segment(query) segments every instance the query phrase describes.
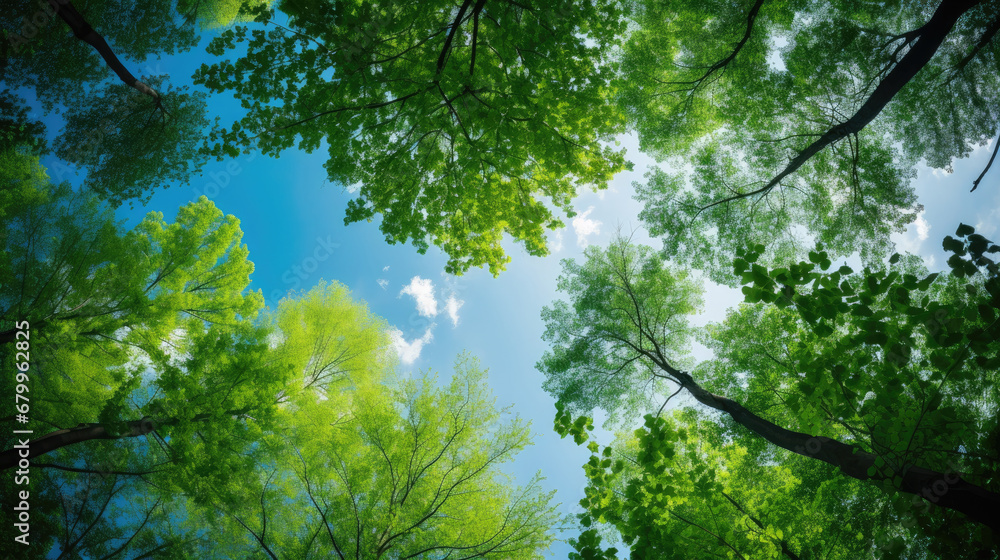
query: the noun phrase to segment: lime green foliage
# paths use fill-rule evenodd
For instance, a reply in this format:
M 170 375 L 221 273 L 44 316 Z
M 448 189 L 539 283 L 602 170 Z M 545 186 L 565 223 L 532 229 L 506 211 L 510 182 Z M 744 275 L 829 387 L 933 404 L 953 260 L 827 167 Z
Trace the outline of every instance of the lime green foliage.
M 309 291 L 282 300 L 272 316 L 280 341 L 276 349 L 283 361 L 294 371 L 304 373 L 298 380 L 293 380 L 285 391 L 290 394 L 314 398 L 335 399 L 340 390 L 362 383 L 380 379 L 392 364 L 392 354 L 386 350 L 390 347 L 387 323 L 381 318 L 371 314 L 364 302 L 351 299 L 349 289 L 338 283 L 327 283 L 322 281 Z
M 374 384 L 352 387 L 352 405 L 346 408 L 333 399 L 283 411 L 295 429 L 267 439 L 273 462 L 254 480 L 234 480 L 230 485 L 236 499 L 208 513 L 215 535 L 227 535 L 211 548 L 217 556 L 240 557 L 254 553 L 281 558 L 438 558 L 450 555 L 473 558 L 538 558 L 552 540 L 551 528 L 557 520 L 549 495 L 540 491 L 537 479 L 519 489 L 497 468 L 530 442 L 529 426 L 494 406 L 483 370 L 473 358 L 459 358 L 451 381 L 440 387 L 431 375 L 408 381 L 391 375 L 389 385 Z
M 2 208 L 10 217 L 0 269 L 4 345 L 14 340 L 15 320 L 30 322 L 30 416 L 39 441 L 53 442 L 94 428 L 99 434 L 58 444 L 33 459 L 31 491 L 39 512 L 32 524 L 32 545 L 43 552 L 56 547 L 66 556 L 101 557 L 117 552 L 132 557 L 155 554 L 173 558 L 232 558 L 278 551 L 286 558 L 336 555 L 435 558 L 452 551 L 484 558 L 539 558 L 553 540 L 551 529 L 559 520 L 537 478 L 519 488 L 499 469 L 531 441 L 528 425 L 494 404 L 483 370 L 473 358 L 460 358 L 451 381 L 441 387 L 431 375 L 409 381 L 397 373 L 384 320 L 373 315 L 340 284 L 329 282 L 281 301 L 275 311 L 260 315 L 262 296 L 246 290 L 252 268 L 237 219 L 224 215 L 205 198 L 181 208 L 172 224 L 154 211 L 130 231 L 124 231 L 95 196 L 46 183 L 31 197 Z M 4 366 L 13 370 L 14 355 L 4 353 Z M 15 443 L 5 438 L 5 458 Z
M 16 321 L 29 321 L 32 333 L 31 363 L 44 383 L 32 403 L 33 417 L 61 427 L 97 421 L 98 410 L 113 418 L 119 405 L 111 402 L 133 389 L 142 366 L 134 360 L 169 364 L 168 355 L 180 332 L 201 332 L 200 323 L 221 330 L 255 317 L 263 302 L 261 294 L 246 291 L 252 270 L 237 219 L 224 215 L 206 198 L 181 208 L 174 223 L 166 223 L 160 213 L 152 212 L 130 232 L 123 231 L 106 208 L 92 194 L 72 192 L 67 186 L 44 186 L 4 210 L 7 215 L 2 251 L 9 257 L 0 261 L 0 333 L 5 343 L 12 340 Z
M 617 98 L 638 132 L 642 148 L 672 164 L 675 171 L 653 171 L 637 189 L 645 208 L 641 215 L 653 234 L 663 237 L 665 254 L 710 272 L 713 280 L 732 283 L 727 267 L 736 250 L 746 243 L 767 245 L 764 257 L 770 264 L 802 257 L 813 242 L 821 241 L 833 257 L 860 251 L 866 262 L 874 263 L 891 253 L 890 233 L 902 231 L 920 209 L 910 183 L 918 159 L 943 168 L 995 134 L 1000 87 L 995 34 L 1000 26 L 994 2 L 942 2 L 962 14 L 928 62 L 908 82 L 893 73 L 920 42 L 927 43 L 933 26 L 925 26 L 937 8 L 921 2 L 730 2 L 728 1 L 636 2 L 632 14 L 635 23 L 622 49 L 623 78 Z M 811 156 L 797 170 L 773 183 L 797 156 L 830 131 L 847 124 L 856 114 L 861 127 Z M 901 87 L 884 108 L 866 104 L 879 91 Z M 803 231 L 814 238 L 804 242 Z
M 197 21 L 199 26 L 203 28 L 216 28 L 229 26 L 237 22 L 242 22 L 253 19 L 252 12 L 262 7 L 266 8 L 273 4 L 275 0 L 179 0 L 177 4 L 177 10 L 188 22 Z
M 621 131 L 621 113 L 610 104 L 612 71 L 604 56 L 622 28 L 621 10 L 615 2 L 564 0 L 533 9 L 517 3 L 464 2 L 456 13 L 455 1 L 333 3 L 322 0 L 288 0 L 278 6 L 291 20 L 268 31 L 240 26 L 224 32 L 208 47 L 211 54 L 246 48 L 242 58 L 202 66 L 194 78 L 213 91 L 231 91 L 248 109 L 247 115 L 227 129 L 214 130 L 207 151 L 219 158 L 254 149 L 273 156 L 295 146 L 309 153 L 325 144 L 330 156 L 325 166 L 329 179 L 345 187 L 358 187 L 358 197 L 349 203 L 345 222 L 373 221 L 378 213 L 388 243 L 412 242 L 421 253 L 435 244 L 449 256 L 448 272 L 456 273 L 486 265 L 495 276 L 509 260 L 500 243 L 506 233 L 523 245 L 530 255 L 546 255 L 545 230 L 563 226 L 552 207 L 572 215 L 571 201 L 581 187 L 605 188 L 612 175 L 626 167 L 622 153 L 602 144 Z M 271 26 L 271 14 L 263 10 L 257 20 Z
M 163 495 L 191 486 L 184 470 L 197 470 L 205 476 L 230 476 L 248 463 L 246 457 L 225 450 L 252 444 L 273 414 L 277 394 L 287 374 L 267 359 L 266 332 L 251 323 L 263 305 L 261 294 L 246 291 L 252 270 L 237 219 L 224 215 L 205 198 L 181 208 L 174 222 L 166 222 L 160 213 L 151 213 L 131 231 L 125 231 L 94 195 L 50 184 L 35 156 L 7 150 L 0 160 L 22 165 L 2 167 L 4 225 L 0 264 L 0 331 L 5 349 L 12 349 L 17 322 L 27 322 L 30 347 L 23 358 L 5 350 L 3 366 L 14 372 L 14 362 L 27 360 L 31 426 L 38 438 L 83 424 L 102 427 L 104 437 L 133 436 L 134 421 L 147 417 L 156 431 L 145 437 L 89 440 L 60 448 L 32 460 L 31 486 L 32 506 L 54 515 L 32 517 L 32 545 L 44 552 L 54 543 L 66 550 L 88 550 L 94 558 L 126 545 L 135 551 L 155 549 L 171 541 L 177 546 L 188 537 L 148 539 L 149 523 L 155 523 L 167 535 L 171 517 Z M 166 494 L 157 494 L 130 473 L 141 473 Z M 138 516 L 129 520 L 122 517 L 132 507 Z M 4 437 L 4 450 L 17 443 Z M 135 540 L 119 536 L 137 531 Z M 64 510 L 70 517 L 54 516 Z
M 694 332 L 687 318 L 701 307 L 701 285 L 683 270 L 666 264 L 648 247 L 634 245 L 624 238 L 615 238 L 606 250 L 592 245 L 585 250 L 586 263 L 564 260 L 558 288 L 569 296 L 570 302 L 558 300 L 541 312 L 547 328 L 542 338 L 552 345 L 536 366 L 547 376 L 543 387 L 575 413 L 589 413 L 598 407 L 609 414 L 609 424 L 633 421 L 672 390 L 663 375 L 646 356 L 658 350 L 682 364 Z

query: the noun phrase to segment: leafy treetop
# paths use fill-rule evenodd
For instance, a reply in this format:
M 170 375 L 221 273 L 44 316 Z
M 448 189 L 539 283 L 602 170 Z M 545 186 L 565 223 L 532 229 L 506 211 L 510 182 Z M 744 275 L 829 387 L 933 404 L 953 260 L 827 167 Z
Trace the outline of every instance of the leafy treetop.
M 294 146 L 311 153 L 325 142 L 329 155 L 325 168 L 330 180 L 346 187 L 358 186 L 358 197 L 349 203 L 345 222 L 371 221 L 378 214 L 388 243 L 412 242 L 423 254 L 433 243 L 449 256 L 447 271 L 460 274 L 472 267 L 487 266 L 495 276 L 509 260 L 500 243 L 507 233 L 534 255 L 547 255 L 544 231 L 562 226 L 552 207 L 572 214 L 571 201 L 581 187 L 604 188 L 615 173 L 626 167 L 622 153 L 605 145 L 621 128 L 621 115 L 610 103 L 612 72 L 605 55 L 624 25 L 620 5 L 604 0 L 563 0 L 537 7 L 509 1 L 371 2 L 328 3 L 309 0 L 286 0 L 278 5 L 290 20 L 287 27 L 274 22 L 272 12 L 259 11 L 258 21 L 274 27 L 270 30 L 240 26 L 223 32 L 208 48 L 216 56 L 245 46 L 246 54 L 236 60 L 203 65 L 194 78 L 213 91 L 231 91 L 249 111 L 229 128 L 214 130 L 207 151 L 220 158 L 255 148 L 274 156 Z

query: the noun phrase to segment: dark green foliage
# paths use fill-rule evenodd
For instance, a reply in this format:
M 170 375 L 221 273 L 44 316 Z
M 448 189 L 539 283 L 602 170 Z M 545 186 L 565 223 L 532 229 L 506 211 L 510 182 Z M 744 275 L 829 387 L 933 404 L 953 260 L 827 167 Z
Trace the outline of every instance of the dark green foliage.
M 153 189 L 167 186 L 168 182 L 185 182 L 203 166 L 207 158 L 198 152 L 202 132 L 208 126 L 206 96 L 203 92 L 188 92 L 188 88 L 171 89 L 162 76 L 146 78 L 146 83 L 163 97 L 159 106 L 154 99 L 120 83 L 109 82 L 92 90 L 87 97 L 66 111 L 64 129 L 55 143 L 55 153 L 64 160 L 88 169 L 85 185 L 114 205 L 130 199 L 148 200 Z

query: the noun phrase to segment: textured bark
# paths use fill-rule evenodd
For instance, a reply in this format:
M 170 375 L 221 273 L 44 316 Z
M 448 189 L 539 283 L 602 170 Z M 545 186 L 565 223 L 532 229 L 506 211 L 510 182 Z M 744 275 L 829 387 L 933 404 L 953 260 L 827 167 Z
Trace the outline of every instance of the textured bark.
M 822 461 L 839 468 L 843 474 L 861 481 L 890 479 L 899 475 L 902 479 L 898 490 L 925 498 L 936 506 L 954 510 L 964 514 L 972 520 L 1000 533 L 1000 494 L 970 483 L 954 472 L 940 472 L 910 465 L 904 472 L 885 475 L 877 472 L 873 475 L 868 475 L 868 469 L 875 466 L 876 455 L 858 450 L 854 447 L 830 438 L 811 435 L 786 429 L 758 416 L 733 400 L 711 393 L 697 384 L 689 374 L 677 370 L 667 365 L 666 369 L 700 403 L 731 416 L 736 422 L 775 445 L 797 454 Z
M 24 458 L 30 459 L 69 445 L 97 439 L 117 439 L 142 436 L 151 432 L 155 429 L 155 425 L 151 418 L 145 417 L 140 420 L 128 422 L 129 431 L 117 435 L 109 432 L 104 424 L 96 423 L 81 424 L 73 428 L 55 431 L 27 443 L 27 448 L 21 448 L 17 447 L 0 452 L 0 470 L 10 469 L 17 466 L 19 459 Z

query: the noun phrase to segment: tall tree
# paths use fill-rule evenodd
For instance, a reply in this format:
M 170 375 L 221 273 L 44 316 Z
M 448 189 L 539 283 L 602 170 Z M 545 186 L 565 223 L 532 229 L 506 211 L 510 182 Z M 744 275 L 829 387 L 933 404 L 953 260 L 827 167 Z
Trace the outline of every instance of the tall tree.
M 253 269 L 236 217 L 223 215 L 206 197 L 181 208 L 174 223 L 165 222 L 161 213 L 152 212 L 130 232 L 124 232 L 106 207 L 91 194 L 46 184 L 39 194 L 18 201 L 6 209 L 8 216 L 4 249 L 9 258 L 0 263 L 0 335 L 5 342 L 11 340 L 15 321 L 28 320 L 42 333 L 63 333 L 94 342 L 104 340 L 123 345 L 139 345 L 148 353 L 155 353 L 155 348 L 178 325 L 180 317 L 194 317 L 207 322 L 225 324 L 239 316 L 254 317 L 264 300 L 259 292 L 245 293 Z
M 539 363 L 549 389 L 575 413 L 627 404 L 636 385 L 615 383 L 618 378 L 646 379 L 649 384 L 669 382 L 701 404 L 729 416 L 735 425 L 780 448 L 836 466 L 844 475 L 897 492 L 928 498 L 933 506 L 962 513 L 973 521 L 997 529 L 1000 494 L 986 462 L 976 456 L 962 457 L 959 469 L 947 463 L 953 451 L 982 449 L 997 422 L 988 413 L 996 396 L 993 377 L 997 362 L 1000 292 L 995 265 L 985 255 L 994 246 L 964 225 L 958 233 L 965 241 L 949 238 L 945 246 L 957 252 L 951 262 L 960 277 L 985 271 L 988 281 L 936 282 L 936 274 L 920 279 L 908 270 L 867 270 L 859 275 L 845 267 L 833 273 L 816 272 L 832 266 L 825 252 L 812 252 L 812 261 L 770 271 L 754 262 L 764 248 L 760 247 L 736 262 L 736 272 L 744 274 L 746 298 L 796 311 L 808 336 L 796 337 L 796 360 L 787 363 L 787 384 L 778 388 L 788 417 L 749 409 L 745 404 L 706 389 L 698 379 L 715 384 L 709 368 L 684 371 L 672 346 L 661 343 L 667 319 L 691 304 L 662 293 L 654 286 L 669 282 L 670 270 L 620 238 L 606 251 L 594 250 L 584 267 L 568 264 L 561 284 L 572 299 L 544 312 L 551 349 Z M 966 407 L 967 395 L 984 393 L 988 402 L 981 406 Z M 742 340 L 754 331 L 743 329 L 734 331 Z M 744 344 L 745 352 L 761 352 L 754 344 Z M 736 370 L 739 377 L 753 376 L 756 371 Z M 821 422 L 827 427 L 814 436 Z
M 154 426 L 141 414 L 121 415 L 133 393 L 145 391 L 143 368 L 147 365 L 169 378 L 175 367 L 171 353 L 192 349 L 191 344 L 248 344 L 247 358 L 254 338 L 262 335 L 247 321 L 254 320 L 263 301 L 260 294 L 246 291 L 252 270 L 237 219 L 224 215 L 206 198 L 181 208 L 176 222 L 167 224 L 160 213 L 152 212 L 130 232 L 122 231 L 109 212 L 92 194 L 72 192 L 67 186 L 52 186 L 45 180 L 31 196 L 14 198 L 4 210 L 7 226 L 2 241 L 4 254 L 10 256 L 0 263 L 0 336 L 5 345 L 14 341 L 17 331 L 29 330 L 29 360 L 31 385 L 31 418 L 57 429 L 33 444 L 32 453 L 44 453 L 67 444 L 88 439 L 147 434 Z M 4 468 L 14 464 L 16 449 L 3 451 Z M 13 361 L 13 352 L 4 358 Z
M 626 239 L 618 238 L 606 249 L 593 246 L 586 248 L 584 264 L 570 259 L 562 260 L 563 272 L 558 281 L 558 289 L 572 296 L 572 302 L 558 300 L 541 312 L 546 328 L 543 338 L 554 347 L 537 366 L 547 375 L 542 387 L 561 400 L 574 415 L 599 408 L 608 412 L 608 425 L 621 425 L 642 416 L 670 387 L 656 369 L 638 350 L 656 349 L 672 356 L 683 356 L 689 351 L 694 332 L 688 318 L 701 308 L 702 285 L 684 270 L 662 262 L 649 247 L 631 245 Z M 594 342 L 593 333 L 607 334 L 614 351 Z M 632 348 L 633 341 L 627 334 L 633 328 L 644 334 L 637 349 Z M 652 310 L 653 317 L 638 317 L 646 309 Z M 631 292 L 616 288 L 622 285 L 634 286 Z
M 300 427 L 292 410 L 316 410 L 317 402 L 324 402 L 325 414 L 336 415 L 352 409 L 350 394 L 356 385 L 369 386 L 384 378 L 392 363 L 387 356 L 389 343 L 382 320 L 373 316 L 339 284 L 323 285 L 296 299 L 284 299 L 277 311 L 254 322 L 239 319 L 237 324 L 204 326 L 202 321 L 190 320 L 171 333 L 169 349 L 161 355 L 134 358 L 130 364 L 110 364 L 113 379 L 125 378 L 111 397 L 100 402 L 82 397 L 73 410 L 81 416 L 90 415 L 88 422 L 42 435 L 29 443 L 32 474 L 32 496 L 70 503 L 66 517 L 54 519 L 57 509 L 43 510 L 42 519 L 64 529 L 44 530 L 35 535 L 38 546 L 48 551 L 50 540 L 66 555 L 107 554 L 113 547 L 126 556 L 149 553 L 199 556 L 191 547 L 206 536 L 194 504 L 226 504 L 247 480 L 274 466 L 266 446 Z M 34 363 L 29 371 L 32 402 L 52 398 L 52 379 L 47 369 Z M 40 424 L 56 425 L 59 419 L 33 408 L 30 415 L 37 433 Z M 65 394 L 86 397 L 80 386 L 90 379 L 78 374 L 78 380 Z M 118 513 L 137 506 L 142 514 L 125 524 Z M 77 357 L 77 365 L 87 357 L 78 349 L 67 358 Z M 19 453 L 0 452 L 2 464 Z M 292 468 L 282 463 L 286 476 L 292 476 Z
M 459 358 L 451 381 L 440 387 L 432 376 L 409 380 L 389 377 L 389 385 L 353 386 L 349 409 L 324 400 L 288 412 L 298 429 L 273 442 L 276 456 L 273 468 L 262 473 L 258 481 L 233 481 L 235 500 L 222 506 L 225 516 L 212 514 L 216 531 L 229 536 L 224 547 L 214 548 L 231 557 L 255 554 L 274 559 L 326 557 L 343 558 L 539 558 L 552 540 L 551 528 L 557 517 L 548 495 L 540 491 L 536 480 L 519 489 L 497 468 L 530 442 L 529 427 L 518 419 L 504 420 L 505 410 L 496 408 L 487 388 L 485 372 L 473 358 Z
M 635 27 L 622 49 L 623 79 L 618 98 L 636 128 L 643 149 L 675 164 L 676 173 L 654 171 L 638 190 L 645 207 L 642 217 L 656 235 L 663 235 L 665 252 L 710 271 L 714 280 L 733 282 L 727 272 L 729 260 L 744 243 L 766 243 L 769 262 L 783 262 L 808 250 L 796 228 L 803 228 L 836 256 L 860 251 L 872 263 L 890 253 L 889 233 L 903 230 L 920 209 L 909 183 L 917 160 L 943 168 L 994 136 L 999 118 L 996 32 L 1000 26 L 996 1 L 947 1 L 931 8 L 920 2 L 741 2 L 736 10 L 731 2 L 634 3 Z
M 547 255 L 544 231 L 563 226 L 551 206 L 572 216 L 571 201 L 581 187 L 605 188 L 612 175 L 626 167 L 622 152 L 606 146 L 621 129 L 621 116 L 610 102 L 612 72 L 605 55 L 624 25 L 617 2 L 565 0 L 534 6 L 512 1 L 359 2 L 335 3 L 324 0 L 286 0 L 278 6 L 289 18 L 288 26 L 276 24 L 272 13 L 261 11 L 258 21 L 275 27 L 271 30 L 238 26 L 214 40 L 209 51 L 217 55 L 246 46 L 245 56 L 201 67 L 195 79 L 213 91 L 231 91 L 250 111 L 230 127 L 213 132 L 208 151 L 218 157 L 255 149 L 274 156 L 294 146 L 311 153 L 326 142 L 329 158 L 325 166 L 329 179 L 345 187 L 358 187 L 358 197 L 349 203 L 345 223 L 369 221 L 382 214 L 380 227 L 389 243 L 412 242 L 422 253 L 435 244 L 449 256 L 447 271 L 457 273 L 486 265 L 495 276 L 509 260 L 500 244 L 507 233 L 532 255 Z
M 149 3 L 145 4 L 111 0 L 45 0 L 41 2 L 16 2 L 8 0 L 0 18 L 0 25 L 7 32 L 4 43 L 6 64 L 0 67 L 0 76 L 6 83 L 34 89 L 38 99 L 47 111 L 60 105 L 69 106 L 86 99 L 89 86 L 104 81 L 109 75 L 109 69 L 129 87 L 135 87 L 136 77 L 128 78 L 148 57 L 185 51 L 198 43 L 194 28 L 179 20 L 173 2 Z

